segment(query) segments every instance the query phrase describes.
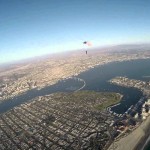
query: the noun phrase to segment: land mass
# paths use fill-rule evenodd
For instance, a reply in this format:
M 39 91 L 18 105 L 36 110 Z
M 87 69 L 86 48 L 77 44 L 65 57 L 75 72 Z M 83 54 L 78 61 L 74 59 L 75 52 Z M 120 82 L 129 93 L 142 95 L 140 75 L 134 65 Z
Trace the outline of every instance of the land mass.
M 48 149 L 49 147 L 53 150 L 60 149 L 70 150 L 71 149 L 85 149 L 89 150 L 99 148 L 97 149 L 102 149 L 106 148 L 110 145 L 111 141 L 110 135 L 112 134 L 113 130 L 109 126 L 113 120 L 113 116 L 108 113 L 105 108 L 108 106 L 120 101 L 122 95 L 115 93 L 104 92 L 84 91 L 80 91 L 72 93 L 57 93 L 36 98 L 32 100 L 28 103 L 23 104 L 5 113 L 0 115 L 0 122 L 1 138 L 0 149 L 23 149 Z M 102 104 L 105 103 L 105 105 Z
M 129 46 L 120 46 L 116 47 L 108 48 L 113 50 L 112 51 L 108 51 L 107 49 L 100 50 L 102 51 L 96 50 L 89 50 L 87 56 L 83 51 L 73 52 L 65 55 L 61 55 L 56 57 L 51 56 L 47 57 L 44 59 L 39 59 L 32 61 L 28 61 L 26 62 L 13 65 L 12 67 L 10 66 L 6 69 L 0 69 L 0 102 L 12 98 L 16 96 L 24 93 L 32 89 L 40 89 L 54 84 L 63 79 L 64 79 L 75 76 L 85 71 L 98 65 L 104 65 L 104 64 L 116 61 L 120 62 L 123 61 L 138 59 L 143 59 L 150 58 L 150 52 L 147 47 L 145 48 L 141 47 L 140 46 L 138 50 L 133 49 L 133 47 L 129 48 Z M 117 49 L 121 49 L 120 51 Z

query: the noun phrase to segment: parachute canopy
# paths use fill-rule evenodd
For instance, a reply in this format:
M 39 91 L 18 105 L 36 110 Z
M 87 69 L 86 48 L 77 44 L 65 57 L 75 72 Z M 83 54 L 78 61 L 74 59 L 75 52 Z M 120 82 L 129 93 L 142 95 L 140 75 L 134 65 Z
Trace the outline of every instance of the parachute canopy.
M 84 41 L 83 44 L 85 44 L 89 46 L 93 45 L 90 43 L 92 42 L 86 41 Z

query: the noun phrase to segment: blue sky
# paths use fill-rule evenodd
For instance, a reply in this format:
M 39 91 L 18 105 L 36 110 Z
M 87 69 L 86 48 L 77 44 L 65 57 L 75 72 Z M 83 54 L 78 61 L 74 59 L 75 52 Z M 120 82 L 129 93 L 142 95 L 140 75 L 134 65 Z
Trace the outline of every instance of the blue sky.
M 92 42 L 93 47 L 116 44 L 135 43 L 146 43 L 150 42 L 150 1 L 148 0 L 78 0 L 0 0 L 0 63 L 16 60 L 22 59 L 30 57 L 38 56 L 50 53 L 62 52 L 68 50 L 81 49 L 86 47 L 81 43 L 87 40 Z

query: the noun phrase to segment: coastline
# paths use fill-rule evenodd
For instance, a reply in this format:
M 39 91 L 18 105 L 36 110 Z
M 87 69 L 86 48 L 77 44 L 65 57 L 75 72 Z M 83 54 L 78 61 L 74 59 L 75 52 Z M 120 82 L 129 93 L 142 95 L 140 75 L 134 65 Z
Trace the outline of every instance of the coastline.
M 125 62 L 129 61 L 142 60 L 150 59 L 150 57 L 146 57 L 142 56 L 140 57 L 136 58 L 138 57 L 133 58 L 135 57 L 128 59 L 129 58 L 124 59 L 126 58 L 120 59 L 120 57 L 117 61 L 117 59 L 113 59 L 109 61 L 105 62 L 106 61 L 103 61 L 99 63 L 94 64 L 91 66 L 89 66 L 78 72 L 74 72 L 73 74 L 68 75 L 64 77 L 57 78 L 56 80 L 49 82 L 51 83 L 47 82 L 46 83 L 45 85 L 42 85 L 29 89 L 22 90 L 14 94 L 11 94 L 11 97 L 10 95 L 6 97 L 0 97 L 0 103 L 4 102 L 6 100 L 15 98 L 17 95 L 21 95 L 29 91 L 29 90 L 33 90 L 35 89 L 40 90 L 44 88 L 45 87 L 51 86 L 57 84 L 59 81 L 70 78 L 75 77 L 80 74 L 89 70 L 98 66 L 102 66 L 112 63 Z
M 115 150 L 144 150 L 145 145 L 146 147 L 146 142 L 149 136 L 150 130 L 149 125 L 150 127 L 150 115 L 149 115 L 146 120 L 145 120 L 134 130 L 128 135 L 122 138 L 117 141 L 114 142 L 115 148 Z M 113 150 L 113 144 L 111 144 L 111 146 L 107 149 L 109 150 Z

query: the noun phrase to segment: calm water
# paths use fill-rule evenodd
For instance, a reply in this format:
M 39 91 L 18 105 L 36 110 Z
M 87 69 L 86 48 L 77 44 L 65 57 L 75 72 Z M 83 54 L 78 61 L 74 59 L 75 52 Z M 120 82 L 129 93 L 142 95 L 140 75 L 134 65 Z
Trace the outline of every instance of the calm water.
M 104 91 L 118 92 L 124 95 L 120 105 L 117 106 L 112 109 L 117 113 L 123 113 L 132 105 L 136 104 L 136 103 L 142 96 L 142 92 L 136 89 L 132 88 L 126 88 L 110 84 L 108 81 L 109 80 L 117 76 L 126 76 L 130 78 L 143 80 L 147 82 L 150 78 L 146 77 L 146 78 L 142 76 L 150 76 L 150 59 L 145 59 L 147 60 L 138 60 L 122 62 L 115 62 L 107 64 L 103 66 L 98 66 L 78 75 L 77 77 L 85 80 L 86 84 L 86 85 L 83 90 L 87 90 Z M 24 94 L 20 96 L 18 96 L 12 99 L 7 100 L 0 104 L 0 113 L 6 112 L 14 107 L 19 105 L 32 99 L 38 96 L 42 96 L 48 94 L 50 94 L 56 92 L 69 92 L 73 91 L 77 89 L 83 85 L 83 82 L 73 79 L 66 79 L 68 80 L 58 82 L 58 83 L 52 86 L 47 87 L 40 90 L 31 90 Z

